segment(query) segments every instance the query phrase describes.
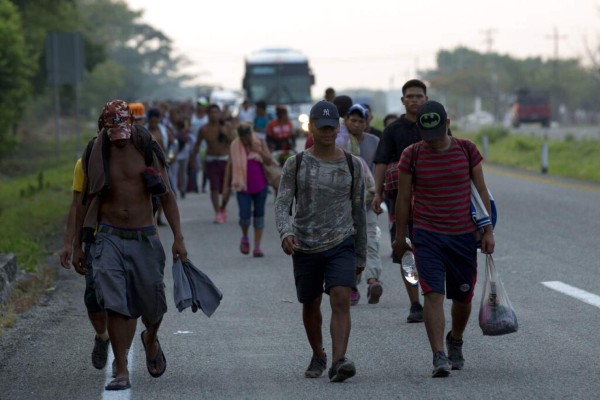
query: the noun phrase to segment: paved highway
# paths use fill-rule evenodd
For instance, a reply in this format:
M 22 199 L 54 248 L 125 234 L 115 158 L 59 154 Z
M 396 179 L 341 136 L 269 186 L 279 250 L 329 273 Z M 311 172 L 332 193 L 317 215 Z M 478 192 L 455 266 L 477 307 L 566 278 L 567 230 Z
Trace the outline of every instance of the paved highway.
M 296 302 L 290 259 L 281 252 L 273 220 L 273 197 L 269 198 L 262 260 L 240 254 L 235 200 L 231 203 L 228 223 L 214 226 L 208 194 L 192 194 L 179 202 L 190 258 L 213 279 L 225 295 L 220 307 L 211 319 L 187 310 L 180 314 L 173 304 L 170 265 L 166 269 L 169 309 L 159 335 L 168 361 L 167 372 L 157 380 L 147 374 L 138 329 L 129 358 L 132 390 L 116 394 L 102 390 L 108 379 L 107 371 L 94 370 L 89 359 L 94 337 L 83 306 L 83 279 L 71 271 L 62 270 L 56 286 L 38 307 L 21 316 L 19 324 L 0 339 L 0 400 L 43 399 L 386 399 L 590 399 L 599 397 L 600 267 L 600 186 L 582 185 L 572 181 L 542 178 L 538 175 L 524 175 L 508 169 L 485 166 L 486 175 L 499 207 L 499 220 L 496 230 L 496 264 L 518 316 L 521 329 L 516 333 L 500 337 L 484 337 L 476 322 L 484 273 L 483 255 L 479 260 L 480 283 L 476 291 L 474 312 L 464 338 L 465 370 L 452 372 L 448 379 L 430 379 L 431 356 L 423 324 L 407 324 L 408 301 L 400 280 L 399 267 L 391 263 L 386 217 L 381 215 L 384 295 L 378 305 L 366 305 L 366 287 L 362 286 L 363 299 L 352 311 L 353 327 L 348 355 L 357 363 L 357 377 L 341 384 L 331 384 L 326 377 L 310 381 L 302 376 L 311 356 L 301 322 L 301 306 Z M 166 249 L 170 248 L 172 237 L 168 228 L 159 230 Z M 328 325 L 330 314 L 325 306 L 324 325 Z M 330 354 L 330 341 L 326 333 L 326 349 Z

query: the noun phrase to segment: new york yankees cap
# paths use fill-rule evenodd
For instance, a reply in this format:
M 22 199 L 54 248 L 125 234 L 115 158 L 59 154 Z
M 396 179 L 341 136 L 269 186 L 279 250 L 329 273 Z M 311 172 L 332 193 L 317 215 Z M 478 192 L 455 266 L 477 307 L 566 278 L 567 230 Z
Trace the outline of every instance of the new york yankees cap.
M 311 121 L 317 129 L 327 126 L 333 127 L 335 128 L 339 126 L 339 114 L 336 106 L 332 103 L 325 100 L 322 100 L 313 105 L 310 112 L 310 119 Z
M 423 140 L 431 140 L 440 138 L 446 135 L 446 126 L 447 114 L 444 107 L 441 103 L 434 101 L 427 101 L 418 108 L 417 113 L 417 125 Z
M 115 99 L 106 103 L 102 110 L 99 123 L 101 122 L 102 125 L 106 131 L 110 141 L 127 139 L 131 136 L 132 124 L 132 115 L 128 103 L 122 100 Z

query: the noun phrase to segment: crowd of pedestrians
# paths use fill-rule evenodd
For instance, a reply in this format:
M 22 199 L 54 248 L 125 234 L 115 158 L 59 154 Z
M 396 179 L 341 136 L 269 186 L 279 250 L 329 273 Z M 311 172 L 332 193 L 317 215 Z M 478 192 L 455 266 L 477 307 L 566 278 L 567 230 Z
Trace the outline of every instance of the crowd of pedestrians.
M 302 318 L 312 355 L 304 376 L 317 379 L 327 368 L 328 362 L 323 343 L 321 305 L 323 293 L 327 293 L 332 311 L 330 332 L 332 344 L 329 380 L 338 383 L 356 375 L 356 366 L 346 355 L 351 328 L 350 309 L 360 301 L 359 285 L 365 281 L 367 304 L 378 304 L 384 292 L 378 216 L 388 209 L 394 263 L 400 264 L 407 251 L 415 256 L 419 284 L 409 281 L 400 269 L 410 304 L 407 322 L 424 322 L 433 355 L 433 377 L 443 377 L 464 365 L 462 336 L 469 318 L 477 268 L 476 228 L 470 218 L 470 185 L 472 180 L 488 210 L 490 205 L 481 165 L 482 157 L 473 143 L 452 137 L 444 105 L 428 100 L 426 84 L 416 79 L 406 82 L 401 91 L 405 114 L 385 116 L 383 133 L 372 126 L 373 115 L 369 105 L 356 103 L 328 87 L 322 100 L 313 105 L 309 117 L 309 136 L 304 150 L 282 162 L 282 175 L 277 191 L 270 187 L 263 167 L 280 163 L 272 156 L 278 152 L 295 152 L 295 132 L 285 106 L 276 106 L 274 115 L 268 112 L 266 103 L 245 100 L 233 114 L 226 105 L 211 104 L 205 97 L 193 102 L 145 104 L 111 100 L 100 111 L 97 136 L 90 142 L 74 169 L 72 200 L 60 263 L 86 276 L 85 302 L 95 334 L 92 362 L 97 369 L 105 368 L 109 345 L 114 351 L 113 378 L 106 390 L 123 390 L 131 387 L 126 357 L 139 317 L 147 328 L 140 337 L 145 353 L 149 375 L 159 378 L 168 366 L 157 335 L 166 308 L 163 274 L 166 256 L 156 233 L 165 216 L 174 236 L 172 258 L 186 260 L 187 252 L 180 225 L 177 199 L 183 202 L 188 192 L 205 192 L 208 183 L 215 225 L 229 221 L 227 210 L 230 194 L 236 197 L 240 230 L 239 252 L 257 257 L 266 256 L 261 249 L 268 193 L 275 194 L 275 220 L 284 253 L 291 256 L 298 301 L 302 304 Z M 495 245 L 491 225 L 483 230 L 480 243 L 482 252 L 492 253 Z M 452 326 L 444 338 L 444 296 L 452 300 Z M 422 307 L 419 288 L 425 299 Z

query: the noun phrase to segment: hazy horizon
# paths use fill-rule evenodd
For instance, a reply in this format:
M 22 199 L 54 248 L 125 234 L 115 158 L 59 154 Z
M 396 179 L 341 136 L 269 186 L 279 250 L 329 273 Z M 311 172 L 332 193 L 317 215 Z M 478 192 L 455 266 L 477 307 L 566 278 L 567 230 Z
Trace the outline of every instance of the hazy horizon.
M 145 11 L 141 20 L 160 30 L 172 40 L 176 52 L 188 58 L 193 63 L 182 71 L 196 76 L 193 83 L 215 85 L 240 90 L 245 57 L 252 52 L 265 47 L 290 47 L 307 55 L 316 79 L 312 92 L 313 97 L 321 96 L 325 88 L 331 86 L 337 89 L 366 88 L 383 90 L 400 87 L 404 81 L 415 76 L 416 70 L 434 68 L 436 53 L 440 50 L 451 50 L 461 45 L 480 52 L 490 51 L 519 58 L 534 57 L 553 58 L 557 42 L 559 58 L 581 58 L 587 63 L 586 43 L 598 53 L 600 45 L 600 0 L 581 0 L 574 2 L 532 0 L 528 1 L 507 0 L 496 6 L 483 6 L 476 0 L 459 0 L 452 2 L 441 0 L 407 4 L 402 2 L 375 0 L 363 7 L 338 0 L 323 2 L 308 0 L 295 10 L 292 5 L 270 0 L 247 2 L 222 2 L 198 3 L 180 0 L 167 2 L 155 0 L 126 0 L 132 9 Z M 556 27 L 559 37 L 556 42 L 552 37 Z

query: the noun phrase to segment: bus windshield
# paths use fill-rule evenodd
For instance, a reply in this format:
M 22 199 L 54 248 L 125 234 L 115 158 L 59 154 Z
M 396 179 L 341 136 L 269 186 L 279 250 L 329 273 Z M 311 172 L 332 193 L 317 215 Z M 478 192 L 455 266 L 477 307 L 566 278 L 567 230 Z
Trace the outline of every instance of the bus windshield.
M 248 78 L 246 90 L 250 98 L 254 101 L 263 100 L 268 104 L 281 104 L 308 103 L 312 102 L 310 93 L 311 81 L 310 76 L 290 76 L 266 75 L 264 76 L 257 76 Z

